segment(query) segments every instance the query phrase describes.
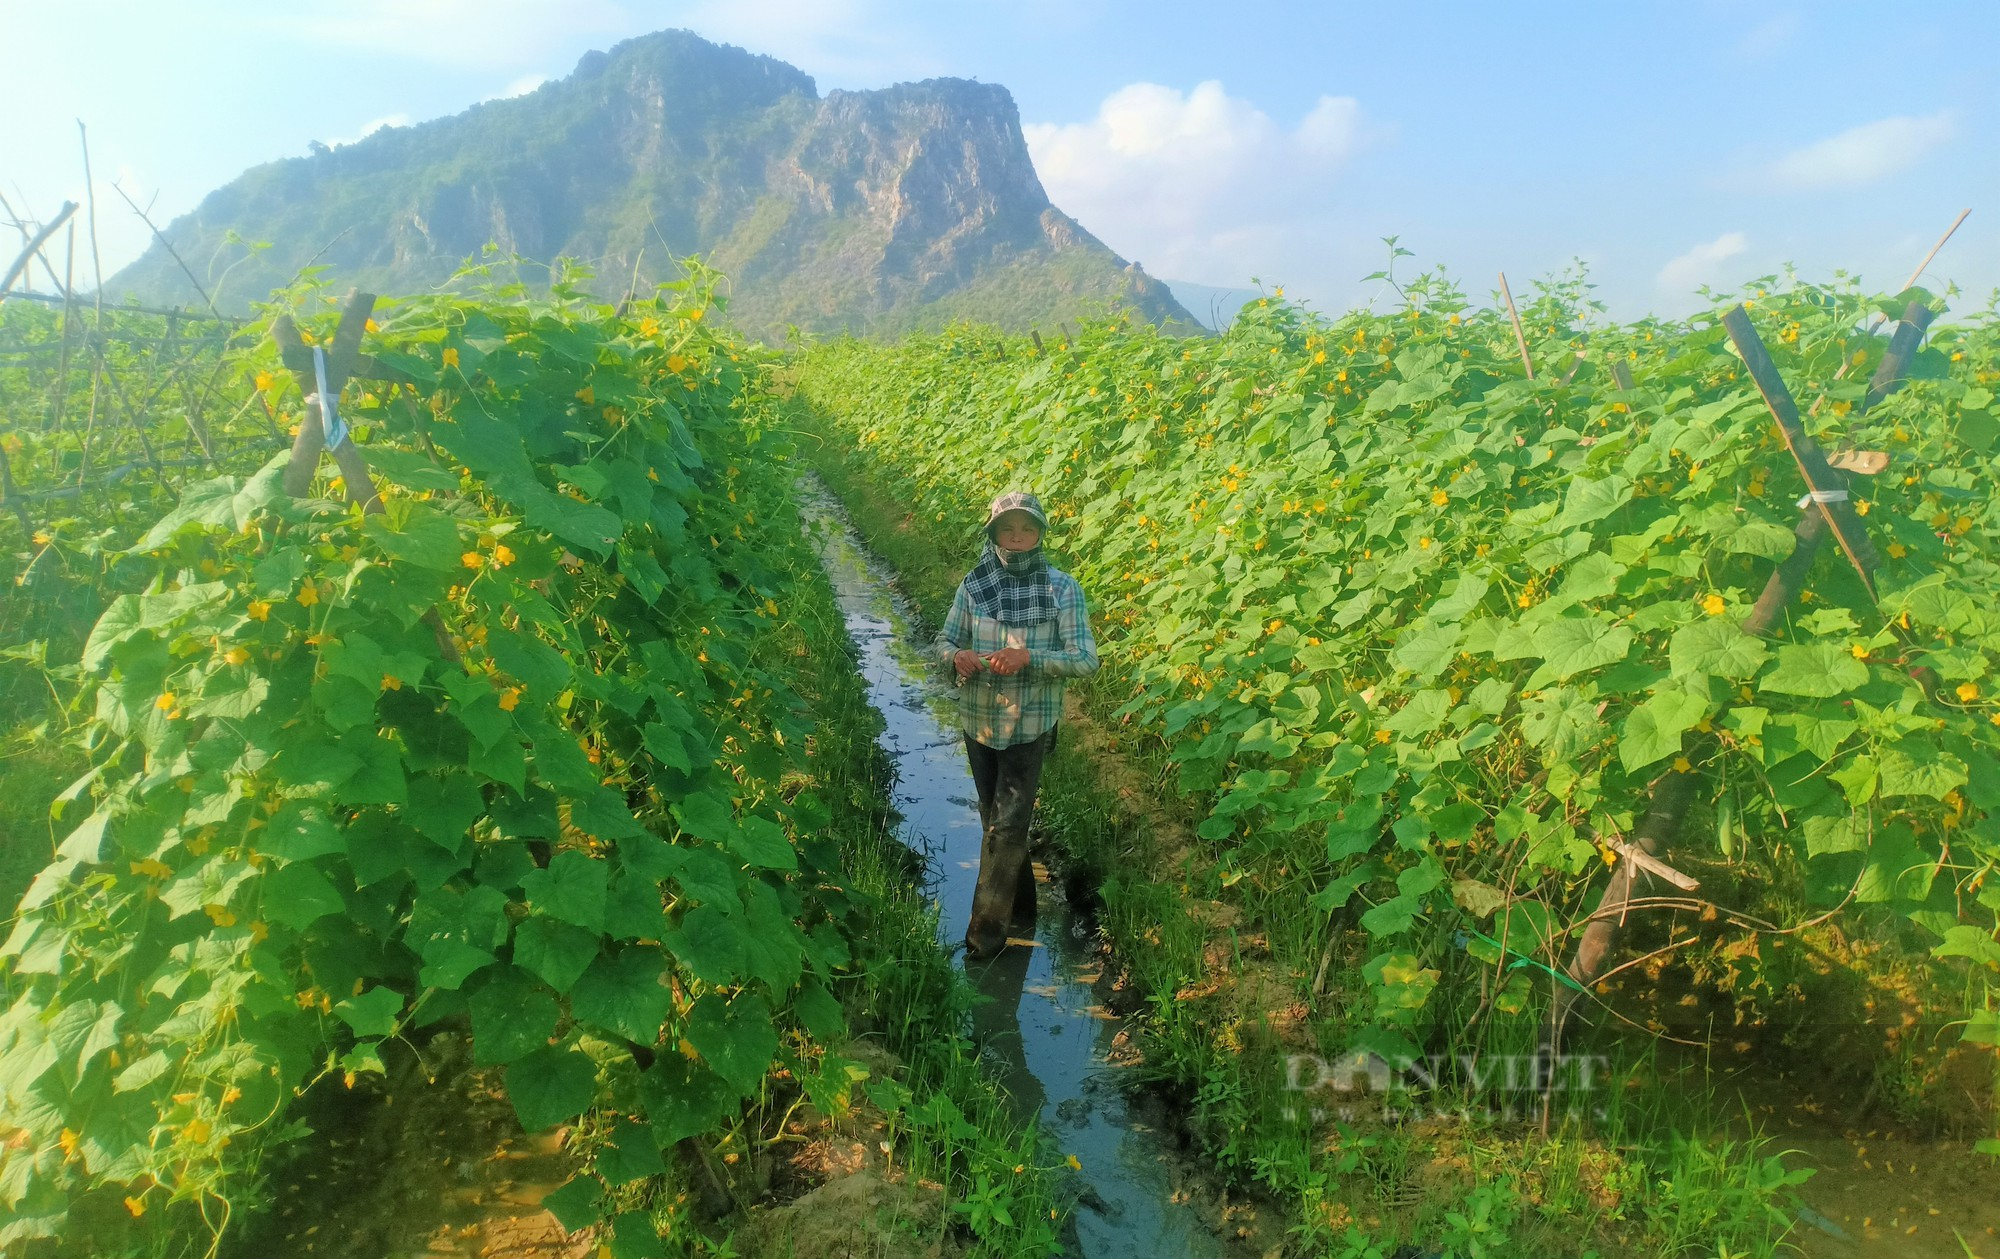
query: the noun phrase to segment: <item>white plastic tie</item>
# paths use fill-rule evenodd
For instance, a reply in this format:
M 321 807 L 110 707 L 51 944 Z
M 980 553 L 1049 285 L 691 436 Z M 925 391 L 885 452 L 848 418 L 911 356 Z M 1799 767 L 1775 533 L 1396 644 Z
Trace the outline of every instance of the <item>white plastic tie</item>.
M 313 349 L 317 391 L 313 400 L 317 402 L 321 414 L 326 449 L 331 452 L 348 440 L 348 429 L 337 412 L 336 395 L 329 389 L 324 348 L 315 344 Z
M 1803 508 L 1812 503 L 1824 503 L 1844 502 L 1849 500 L 1849 492 L 1845 489 L 1833 489 L 1831 490 L 1813 490 L 1799 500 L 1797 506 Z

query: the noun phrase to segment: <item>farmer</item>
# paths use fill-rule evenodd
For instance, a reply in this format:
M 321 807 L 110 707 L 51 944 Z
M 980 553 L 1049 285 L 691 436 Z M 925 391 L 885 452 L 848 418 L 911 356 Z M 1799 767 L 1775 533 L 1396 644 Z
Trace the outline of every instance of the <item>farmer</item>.
M 938 659 L 953 669 L 959 685 L 960 720 L 979 803 L 983 836 L 977 886 L 965 939 L 968 957 L 980 960 L 995 955 L 1005 946 L 1009 924 L 1033 922 L 1036 890 L 1025 846 L 1044 757 L 1053 747 L 1062 710 L 1066 678 L 1091 675 L 1099 663 L 1081 588 L 1071 576 L 1052 567 L 1040 546 L 1048 519 L 1036 495 L 1011 491 L 992 500 L 985 527 L 987 545 L 980 560 L 959 586 L 937 644 Z

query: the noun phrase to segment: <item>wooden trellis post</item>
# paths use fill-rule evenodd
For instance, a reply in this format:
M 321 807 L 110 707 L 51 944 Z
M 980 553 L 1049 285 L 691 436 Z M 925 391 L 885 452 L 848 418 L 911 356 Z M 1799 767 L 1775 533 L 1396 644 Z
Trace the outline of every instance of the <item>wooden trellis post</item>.
M 289 314 L 276 317 L 269 333 L 286 368 L 291 371 L 300 391 L 314 403 L 300 425 L 282 481 L 287 494 L 297 498 L 309 489 L 325 444 L 324 415 L 319 394 L 314 351 L 305 344 Z M 402 380 L 402 374 L 385 369 L 369 356 L 362 355 L 359 348 L 376 296 L 354 290 L 347 296 L 335 335 L 326 352 L 326 384 L 336 403 L 344 383 L 353 378 Z M 340 471 L 349 501 L 358 503 L 365 514 L 380 514 L 386 510 L 361 452 L 349 436 L 330 451 Z M 456 663 L 461 657 L 439 612 L 433 607 L 425 612 L 422 619 L 432 629 L 442 656 Z
M 320 403 L 312 350 L 306 346 L 289 315 L 281 314 L 274 320 L 269 334 L 303 395 L 314 402 L 298 429 L 284 476 L 284 489 L 295 498 L 308 491 L 325 443 L 325 410 Z M 359 347 L 376 295 L 355 291 L 346 298 L 338 327 L 326 354 L 326 386 L 336 399 L 347 380 L 355 374 L 360 361 Z M 359 502 L 365 512 L 375 513 L 383 510 L 363 457 L 350 438 L 331 451 L 341 471 L 350 500 Z
M 1741 306 L 1727 313 L 1723 320 L 1779 425 L 1809 487 L 1821 491 L 1804 502 L 1793 552 L 1776 567 L 1742 629 L 1744 633 L 1762 637 L 1775 631 L 1786 607 L 1797 597 L 1826 534 L 1833 530 L 1873 598 L 1872 569 L 1877 559 L 1846 496 L 1848 485 L 1845 475 L 1830 464 L 1815 440 L 1799 426 L 1797 407 Z M 1613 869 L 1565 972 L 1578 988 L 1556 985 L 1542 1041 L 1542 1052 L 1550 1060 L 1559 1053 L 1568 1020 L 1582 994 L 1603 974 L 1632 904 L 1649 876 L 1640 862 L 1621 859 Z M 1656 861 L 1666 854 L 1695 795 L 1700 774 L 1670 770 L 1655 782 L 1651 803 L 1630 839 L 1631 847 Z M 1907 307 L 1860 408 L 1863 412 L 1896 390 L 1935 312 L 1914 301 Z M 1689 761 L 1699 763 L 1714 749 L 1713 735 L 1689 735 L 1695 741 L 1683 751 Z M 1613 364 L 1613 375 L 1622 390 L 1633 386 L 1623 362 Z

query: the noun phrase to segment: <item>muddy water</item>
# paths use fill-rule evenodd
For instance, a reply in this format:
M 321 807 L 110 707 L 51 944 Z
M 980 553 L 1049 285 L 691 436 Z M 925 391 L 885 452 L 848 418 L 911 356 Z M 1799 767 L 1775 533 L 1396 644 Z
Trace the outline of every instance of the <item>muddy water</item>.
M 1059 1147 L 1082 1164 L 1076 1243 L 1090 1259 L 1221 1256 L 1223 1249 L 1215 1234 L 1189 1206 L 1167 1150 L 1128 1107 L 1116 1080 L 1125 1041 L 1123 1025 L 1097 999 L 1098 961 L 1084 927 L 1038 865 L 1038 924 L 1033 939 L 1017 938 L 992 962 L 969 964 L 968 977 L 988 1000 L 975 1015 L 975 1035 L 1023 1117 L 1036 1116 Z M 801 509 L 819 532 L 822 557 L 859 656 L 871 703 L 886 720 L 881 743 L 896 769 L 893 805 L 901 817 L 901 839 L 927 858 L 928 890 L 940 905 L 940 944 L 960 946 L 973 897 L 981 837 L 976 798 L 946 687 L 938 670 L 921 659 L 907 608 L 893 592 L 888 570 L 866 552 L 831 495 L 815 480 L 801 483 Z

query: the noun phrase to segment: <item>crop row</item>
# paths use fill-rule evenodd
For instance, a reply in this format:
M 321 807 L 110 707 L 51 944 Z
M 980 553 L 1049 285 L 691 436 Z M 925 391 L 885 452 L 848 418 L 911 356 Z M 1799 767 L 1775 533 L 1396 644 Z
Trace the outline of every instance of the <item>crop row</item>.
M 60 1233 L 79 1193 L 121 1199 L 130 1216 L 223 1224 L 250 1184 L 296 1090 L 315 1078 L 379 1071 L 392 1043 L 425 1026 L 468 1024 L 476 1063 L 503 1068 L 509 1097 L 530 1131 L 602 1106 L 620 1116 L 598 1167 L 550 1200 L 565 1222 L 606 1215 L 622 1183 L 660 1170 L 662 1151 L 731 1113 L 813 1034 L 837 1036 L 843 1015 L 828 985 L 849 960 L 850 915 L 824 802 L 796 787 L 812 730 L 772 642 L 796 583 L 816 570 L 783 484 L 757 471 L 771 452 L 735 342 L 715 330 L 708 288 L 622 316 L 557 295 L 552 304 L 432 297 L 385 307 L 363 342 L 385 376 L 348 414 L 375 485 L 320 480 L 302 497 L 285 493 L 283 455 L 252 474 L 194 483 L 111 567 L 119 593 L 88 635 L 79 708 L 90 768 L 59 800 L 60 848 L 29 889 L 3 947 L 6 1011 L 0 1015 L 0 1249 Z M 620 1254 L 656 1244 L 644 1214 L 618 1218 Z M 276 364 L 254 387 L 276 398 L 286 379 Z
M 1411 1055 L 1477 1010 L 1531 1029 L 1590 912 L 1606 870 L 1673 778 L 1693 776 L 1695 802 L 1667 858 L 1732 870 L 1756 902 L 1720 906 L 1673 892 L 1647 908 L 1778 932 L 1827 911 L 1906 922 L 1910 946 L 1946 959 L 1968 1001 L 1947 1011 L 1975 1046 L 1998 1041 L 2000 728 L 1993 466 L 2000 327 L 1990 316 L 1932 330 L 1903 390 L 1868 408 L 1865 383 L 1885 352 L 1873 301 L 1849 289 L 1770 285 L 1744 303 L 1824 449 L 1886 452 L 1887 471 L 1854 481 L 1854 508 L 1882 558 L 1870 591 L 1838 547 L 1825 547 L 1772 632 L 1746 633 L 1743 622 L 1777 564 L 1792 554 L 1805 484 L 1717 317 L 1608 327 L 1559 290 L 1524 311 L 1531 377 L 1504 316 L 1474 309 L 1445 282 L 1424 278 L 1403 310 L 1322 318 L 1275 297 L 1251 303 L 1224 337 L 1188 342 L 1112 319 L 1048 345 L 965 326 L 891 347 L 830 341 L 804 355 L 798 391 L 926 535 L 970 548 L 988 495 L 1030 487 L 1052 506 L 1050 542 L 1090 595 L 1121 728 L 1166 759 L 1199 814 L 1210 885 L 1246 893 L 1277 953 L 1311 957 L 1330 930 L 1355 930 L 1367 941 L 1348 1042 Z

